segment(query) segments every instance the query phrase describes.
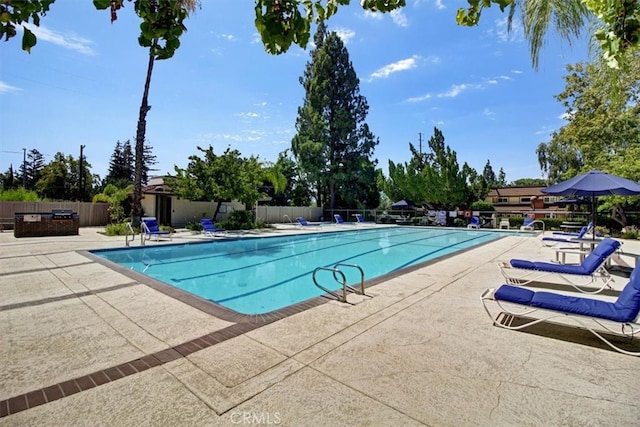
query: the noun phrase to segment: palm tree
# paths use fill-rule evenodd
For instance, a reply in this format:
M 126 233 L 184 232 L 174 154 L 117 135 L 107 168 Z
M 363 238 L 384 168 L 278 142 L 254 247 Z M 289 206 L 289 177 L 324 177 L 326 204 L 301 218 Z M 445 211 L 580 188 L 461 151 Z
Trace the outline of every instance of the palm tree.
M 559 36 L 570 44 L 579 37 L 581 32 L 587 23 L 593 18 L 593 14 L 589 11 L 582 0 L 516 0 L 511 4 L 508 15 L 508 28 L 511 32 L 515 10 L 519 9 L 521 13 L 524 36 L 528 39 L 533 68 L 538 69 L 540 51 L 552 24 Z
M 179 0 L 175 2 L 170 0 L 149 0 L 136 3 L 136 13 L 143 18 L 142 31 L 139 41 L 142 46 L 149 48 L 149 60 L 141 105 L 139 111 L 139 117 L 137 125 L 135 151 L 135 166 L 134 185 L 132 205 L 132 218 L 134 225 L 138 226 L 141 220 L 142 210 L 141 202 L 142 196 L 142 180 L 144 163 L 144 144 L 146 132 L 146 116 L 151 107 L 148 102 L 148 98 L 153 68 L 156 59 L 170 59 L 180 45 L 179 37 L 186 29 L 183 24 L 184 19 L 201 6 L 199 0 Z

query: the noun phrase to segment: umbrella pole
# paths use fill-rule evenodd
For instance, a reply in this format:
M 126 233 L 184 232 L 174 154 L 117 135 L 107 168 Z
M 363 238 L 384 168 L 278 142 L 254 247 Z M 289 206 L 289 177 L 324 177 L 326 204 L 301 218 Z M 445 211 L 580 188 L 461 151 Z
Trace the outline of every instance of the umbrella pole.
M 592 194 L 592 220 L 593 226 L 592 235 L 592 239 L 595 240 L 596 232 L 596 222 L 597 218 L 596 203 L 596 199 L 595 195 Z

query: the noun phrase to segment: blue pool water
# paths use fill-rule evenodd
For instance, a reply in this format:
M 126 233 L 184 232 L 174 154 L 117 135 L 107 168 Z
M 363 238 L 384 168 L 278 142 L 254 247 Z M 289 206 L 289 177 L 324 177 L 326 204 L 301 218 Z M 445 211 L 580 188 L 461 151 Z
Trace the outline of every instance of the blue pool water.
M 356 264 L 362 268 L 368 280 L 503 237 L 507 232 L 409 227 L 362 228 L 332 233 L 316 233 L 291 236 L 229 240 L 218 240 L 209 242 L 122 249 L 98 250 L 91 252 L 113 262 L 243 314 L 262 314 L 312 298 L 325 293 L 314 285 L 312 275 L 317 266 L 332 267 L 337 263 Z M 316 277 L 321 284 L 330 289 L 338 289 L 342 286 L 334 280 L 330 271 L 320 271 Z M 350 285 L 360 284 L 360 274 L 357 269 L 347 267 L 344 271 Z

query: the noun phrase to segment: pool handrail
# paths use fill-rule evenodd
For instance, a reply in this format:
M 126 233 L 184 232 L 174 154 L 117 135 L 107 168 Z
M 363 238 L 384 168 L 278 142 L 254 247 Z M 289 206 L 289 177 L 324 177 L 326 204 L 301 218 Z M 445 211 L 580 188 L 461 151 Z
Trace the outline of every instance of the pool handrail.
M 314 271 L 312 277 L 315 285 L 322 290 L 329 294 L 334 296 L 338 300 L 352 305 L 354 305 L 347 300 L 347 291 L 365 296 L 372 297 L 365 294 L 364 276 L 364 272 L 362 268 L 356 264 L 340 263 L 336 263 L 332 269 L 332 267 L 317 267 Z M 332 271 L 334 280 L 342 285 L 342 297 L 336 292 L 330 290 L 319 284 L 316 278 L 317 271 Z M 342 270 L 337 267 L 352 267 L 358 269 L 361 275 L 360 291 L 349 285 L 347 282 L 346 276 Z M 340 275 L 341 279 L 337 277 Z

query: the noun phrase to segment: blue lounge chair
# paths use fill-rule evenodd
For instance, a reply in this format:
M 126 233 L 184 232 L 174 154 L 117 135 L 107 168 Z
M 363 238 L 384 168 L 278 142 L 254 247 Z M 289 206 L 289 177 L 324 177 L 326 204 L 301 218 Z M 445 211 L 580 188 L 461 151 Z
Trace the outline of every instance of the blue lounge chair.
M 587 228 L 585 232 L 583 233 L 584 227 L 580 229 L 580 232 L 557 231 L 552 232 L 553 235 L 560 236 L 569 236 L 578 237 L 582 232 L 582 237 L 590 232 L 593 227 L 593 223 L 589 222 L 586 227 Z
M 345 222 L 341 216 L 340 214 L 334 214 L 334 217 L 336 225 L 355 225 L 355 223 L 349 222 Z
M 167 237 L 172 240 L 171 232 L 164 230 L 160 230 L 158 223 L 155 217 L 143 217 L 141 223 L 142 231 L 148 241 L 149 240 L 154 239 L 158 241 L 162 238 Z
M 226 229 L 216 227 L 212 219 L 202 218 L 200 221 L 202 228 L 202 234 L 203 234 L 209 237 L 222 236 L 226 234 Z
M 467 226 L 467 228 L 472 229 L 477 229 L 481 228 L 482 224 L 480 218 L 475 216 L 473 216 Z
M 505 284 L 496 289 L 489 289 L 484 292 L 481 299 L 486 311 L 492 319 L 494 325 L 507 329 L 518 330 L 543 322 L 549 321 L 555 318 L 569 319 L 592 333 L 613 349 L 627 355 L 640 356 L 640 352 L 629 351 L 621 348 L 612 342 L 595 329 L 631 339 L 640 332 L 640 269 L 636 268 L 632 273 L 629 281 L 623 289 L 615 302 L 583 297 L 563 295 L 550 292 L 535 292 L 529 289 Z M 495 302 L 501 311 L 497 316 L 493 315 L 488 307 Z M 611 324 L 618 326 L 620 330 L 612 329 Z M 520 317 L 524 323 L 513 321 Z M 516 304 L 517 309 L 510 308 Z
M 355 215 L 357 222 L 356 224 L 359 225 L 375 225 L 375 223 L 373 222 L 366 222 L 362 214 L 355 214 Z
M 567 243 L 574 244 L 579 242 L 573 241 L 576 239 L 583 239 L 589 230 L 587 226 L 583 226 L 579 233 L 575 235 L 566 235 L 548 236 L 542 237 L 542 241 L 545 246 L 553 246 L 559 243 Z
M 548 275 L 554 275 L 583 293 L 597 293 L 608 287 L 613 278 L 606 268 L 606 263 L 621 246 L 621 242 L 607 237 L 601 241 L 587 257 L 579 264 L 564 264 L 540 261 L 531 261 L 519 259 L 512 259 L 508 262 L 502 262 L 498 264 L 498 268 L 508 283 L 514 285 L 526 285 L 534 281 L 538 281 Z M 583 289 L 583 287 L 590 285 L 598 279 L 602 279 L 603 283 L 601 287 L 597 289 L 592 288 Z
M 303 228 L 306 227 L 316 226 L 320 226 L 322 224 L 316 223 L 311 223 L 307 222 L 305 218 L 301 217 L 297 217 L 296 219 L 298 224 L 298 226 Z
M 533 222 L 534 224 L 535 219 L 531 217 L 525 217 L 522 225 L 520 228 L 521 231 L 533 231 L 534 229 Z

